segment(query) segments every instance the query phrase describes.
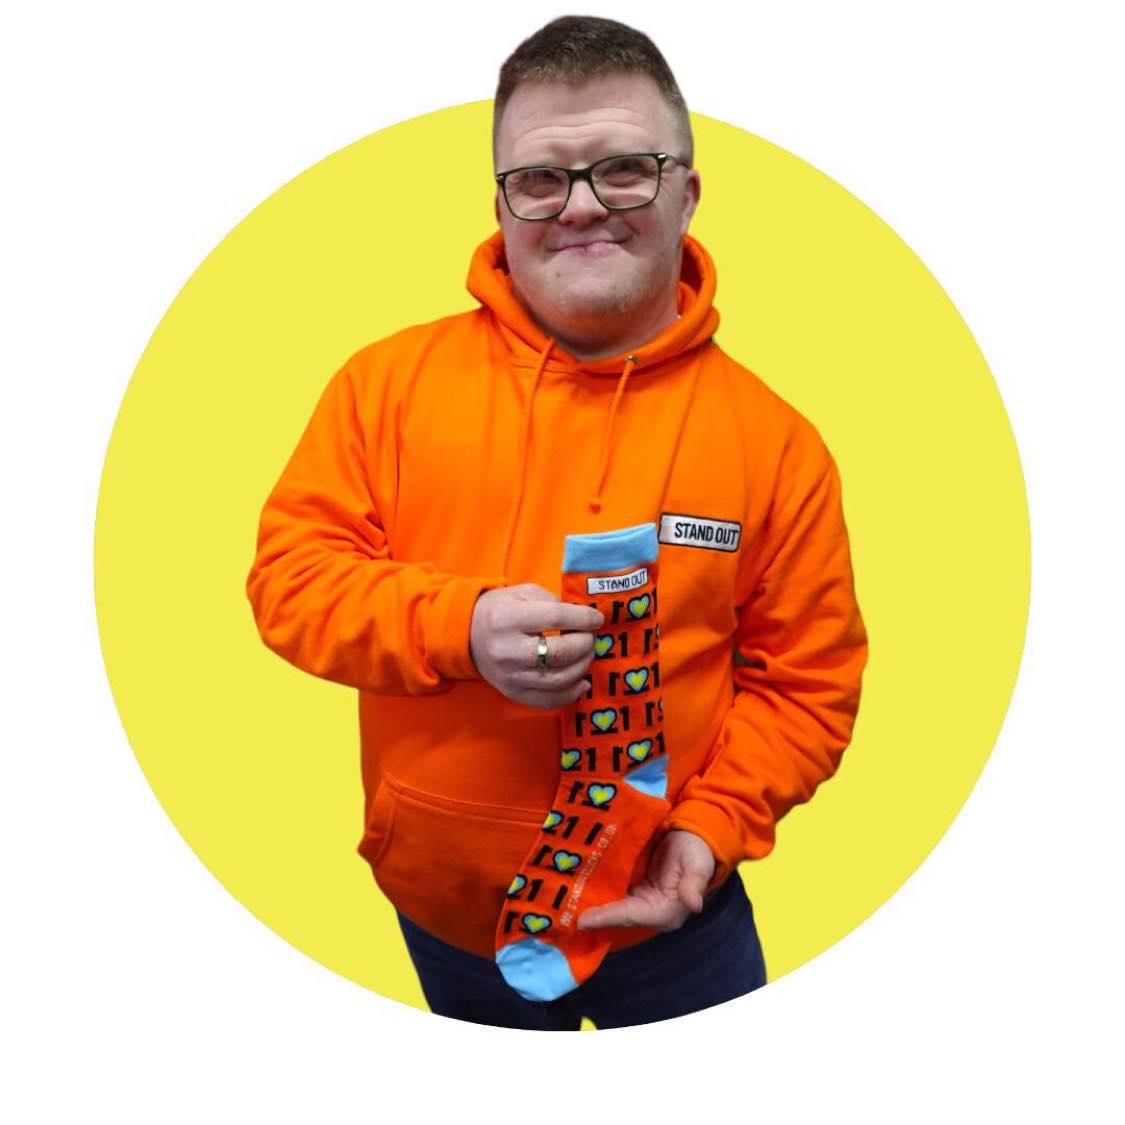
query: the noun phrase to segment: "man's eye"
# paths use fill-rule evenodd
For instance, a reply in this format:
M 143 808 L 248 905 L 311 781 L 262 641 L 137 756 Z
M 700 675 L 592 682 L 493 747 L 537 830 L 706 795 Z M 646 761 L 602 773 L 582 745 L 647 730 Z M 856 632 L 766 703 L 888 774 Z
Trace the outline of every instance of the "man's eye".
M 564 181 L 562 176 L 555 170 L 547 168 L 530 169 L 520 173 L 515 179 L 514 187 L 519 192 L 523 194 L 538 196 L 550 195 L 560 190 Z
M 599 170 L 600 178 L 611 184 L 618 186 L 628 184 L 655 174 L 655 160 L 629 156 L 617 158 L 606 162 Z

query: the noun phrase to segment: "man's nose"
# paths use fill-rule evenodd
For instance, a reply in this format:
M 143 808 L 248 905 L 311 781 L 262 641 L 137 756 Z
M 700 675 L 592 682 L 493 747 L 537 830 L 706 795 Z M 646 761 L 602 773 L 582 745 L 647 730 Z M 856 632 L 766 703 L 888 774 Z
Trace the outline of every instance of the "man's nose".
M 571 188 L 570 196 L 564 209 L 557 218 L 561 222 L 581 225 L 606 217 L 609 211 L 598 199 L 588 181 L 576 179 Z

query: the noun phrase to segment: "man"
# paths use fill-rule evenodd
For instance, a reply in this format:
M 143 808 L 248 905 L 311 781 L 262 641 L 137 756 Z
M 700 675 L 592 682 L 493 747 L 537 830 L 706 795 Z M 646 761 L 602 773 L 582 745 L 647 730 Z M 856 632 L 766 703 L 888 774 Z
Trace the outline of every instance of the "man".
M 499 232 L 476 250 L 468 280 L 481 309 L 409 329 L 360 351 L 332 380 L 263 512 L 248 590 L 264 643 L 304 670 L 358 688 L 367 822 L 360 850 L 395 907 L 431 1009 L 456 1018 L 516 1027 L 577 1028 L 583 1015 L 602 1028 L 665 1019 L 727 1000 L 765 983 L 765 968 L 737 864 L 771 850 L 777 820 L 833 773 L 850 738 L 866 656 L 834 463 L 812 426 L 715 345 L 714 264 L 686 231 L 701 195 L 686 107 L 666 62 L 646 36 L 611 20 L 569 16 L 547 25 L 518 48 L 502 67 L 493 118 Z M 598 709 L 617 645 L 639 647 L 660 659 L 628 673 L 646 739 L 589 723 L 628 720 L 628 707 Z M 598 817 L 610 795 L 634 804 L 557 848 L 567 800 Z M 621 538 L 643 552 L 635 566 L 596 552 Z M 643 596 L 583 597 L 597 589 L 643 591 Z

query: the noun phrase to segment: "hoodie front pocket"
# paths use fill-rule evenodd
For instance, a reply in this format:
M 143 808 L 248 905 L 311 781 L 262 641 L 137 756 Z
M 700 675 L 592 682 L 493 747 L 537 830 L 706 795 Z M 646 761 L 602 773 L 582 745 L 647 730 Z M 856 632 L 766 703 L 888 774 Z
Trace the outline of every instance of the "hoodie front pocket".
M 483 805 L 456 800 L 411 789 L 389 775 L 384 775 L 372 804 L 369 821 L 358 851 L 370 862 L 378 887 L 398 910 L 440 940 L 489 958 L 493 955 L 495 931 L 508 886 L 534 843 L 546 811 Z

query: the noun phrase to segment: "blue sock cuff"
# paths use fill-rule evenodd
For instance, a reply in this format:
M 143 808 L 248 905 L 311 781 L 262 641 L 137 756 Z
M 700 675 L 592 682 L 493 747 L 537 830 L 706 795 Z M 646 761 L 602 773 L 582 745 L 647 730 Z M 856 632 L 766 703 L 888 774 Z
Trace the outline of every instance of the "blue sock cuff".
M 630 566 L 657 560 L 659 549 L 655 523 L 648 523 L 612 531 L 570 535 L 565 538 L 562 571 L 568 573 L 621 569 Z
M 658 798 L 665 798 L 667 793 L 667 757 L 661 757 L 648 762 L 625 776 L 622 780 L 627 784 L 645 795 Z

